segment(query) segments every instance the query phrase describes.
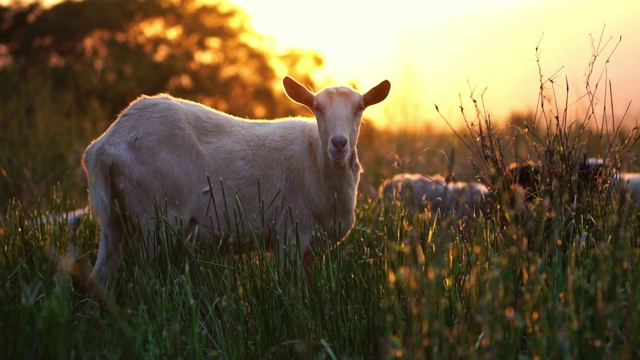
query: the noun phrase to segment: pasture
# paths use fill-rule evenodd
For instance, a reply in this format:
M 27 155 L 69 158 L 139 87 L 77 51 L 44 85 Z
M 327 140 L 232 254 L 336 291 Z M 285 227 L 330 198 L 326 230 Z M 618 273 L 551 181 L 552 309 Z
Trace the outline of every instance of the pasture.
M 95 296 L 87 296 L 87 277 L 96 258 L 99 226 L 93 218 L 83 219 L 76 228 L 70 228 L 62 217 L 52 223 L 41 220 L 50 213 L 59 214 L 86 205 L 86 182 L 79 170 L 79 155 L 90 140 L 106 128 L 109 120 L 91 122 L 75 113 L 72 99 L 56 98 L 44 89 L 25 90 L 25 104 L 3 104 L 3 112 L 12 116 L 3 136 L 8 150 L 2 158 L 3 186 L 15 196 L 4 199 L 0 216 L 0 355 L 5 358 L 68 358 L 357 359 L 478 358 L 482 359 L 545 358 L 634 358 L 640 356 L 640 222 L 636 208 L 616 187 L 604 185 L 596 189 L 575 186 L 575 171 L 584 155 L 597 154 L 612 164 L 632 167 L 639 137 L 637 130 L 608 125 L 618 120 L 602 115 L 575 122 L 565 112 L 545 109 L 501 127 L 493 124 L 475 98 L 471 114 L 462 114 L 468 126 L 448 132 L 383 132 L 364 125 L 358 148 L 364 171 L 359 189 L 355 227 L 344 241 L 330 248 L 331 239 L 315 236 L 311 250 L 317 253 L 310 286 L 296 260 L 266 252 L 256 232 L 256 251 L 235 255 L 191 245 L 182 229 L 163 225 L 156 234 L 158 255 L 146 260 L 135 246 L 126 253 L 120 271 L 101 298 L 107 305 L 102 309 Z M 383 180 L 397 172 L 414 171 L 426 173 L 446 172 L 447 164 L 439 151 L 422 151 L 427 148 L 456 153 L 452 166 L 461 180 L 477 180 L 489 185 L 498 205 L 489 214 L 466 221 L 443 214 L 431 217 L 408 213 L 403 203 L 378 198 L 374 193 Z M 544 163 L 541 194 L 530 203 L 514 205 L 508 201 L 508 186 L 499 178 L 509 161 L 534 158 Z M 157 217 L 168 224 L 160 206 Z

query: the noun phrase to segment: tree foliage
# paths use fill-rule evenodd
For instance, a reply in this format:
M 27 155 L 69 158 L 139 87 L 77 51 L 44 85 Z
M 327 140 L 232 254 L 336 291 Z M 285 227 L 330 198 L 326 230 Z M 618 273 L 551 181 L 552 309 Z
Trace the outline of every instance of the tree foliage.
M 303 63 L 315 68 L 323 63 L 318 54 L 296 51 L 279 56 L 270 52 L 268 41 L 252 31 L 247 24 L 247 16 L 241 11 L 224 2 L 211 3 L 194 0 L 86 0 L 82 1 L 65 1 L 45 10 L 38 2 L 23 6 L 16 3 L 0 9 L 3 24 L 0 28 L 0 44 L 4 46 L 5 54 L 23 79 L 43 78 L 57 90 L 72 91 L 81 99 L 90 96 L 110 106 L 112 111 L 118 111 L 138 95 L 165 92 L 202 102 L 233 114 L 246 117 L 274 117 L 293 114 L 296 110 L 285 101 L 279 87 L 281 74 L 276 73 L 278 68 L 296 69 L 295 63 Z M 307 75 L 298 73 L 294 75 L 311 85 L 311 78 Z

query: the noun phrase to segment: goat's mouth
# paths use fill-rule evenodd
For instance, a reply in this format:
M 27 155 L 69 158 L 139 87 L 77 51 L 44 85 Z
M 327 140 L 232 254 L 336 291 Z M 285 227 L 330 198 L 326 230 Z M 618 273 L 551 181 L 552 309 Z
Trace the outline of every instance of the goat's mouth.
M 347 149 L 336 149 L 330 148 L 329 151 L 329 157 L 333 162 L 338 163 L 344 163 L 347 158 L 349 154 L 349 150 Z
M 336 135 L 331 137 L 328 146 L 328 154 L 331 160 L 337 163 L 341 163 L 345 162 L 351 150 L 349 144 L 348 137 L 341 135 Z

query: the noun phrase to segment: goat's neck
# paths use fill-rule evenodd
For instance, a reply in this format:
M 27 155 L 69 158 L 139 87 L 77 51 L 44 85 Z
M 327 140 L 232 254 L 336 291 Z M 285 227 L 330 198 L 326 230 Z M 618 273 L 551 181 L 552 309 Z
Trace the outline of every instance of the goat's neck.
M 361 168 L 358 158 L 357 151 L 354 150 L 349 156 L 348 160 L 344 163 L 340 164 L 335 163 L 328 157 L 327 150 L 321 146 L 320 142 L 316 142 L 310 152 L 311 156 L 308 163 L 316 165 L 312 167 L 313 171 L 309 173 L 312 178 L 308 179 L 311 183 L 315 183 L 314 187 L 319 186 L 332 194 L 330 196 L 336 196 L 339 204 L 344 201 L 350 204 L 354 201 L 354 193 L 353 189 L 357 186 L 359 179 Z
M 339 193 L 343 191 L 351 192 L 351 188 L 357 185 L 361 168 L 356 151 L 352 152 L 345 163 L 338 164 L 329 159 L 325 150 L 323 165 L 324 169 L 323 171 L 326 175 L 325 179 L 326 179 L 328 185 L 334 193 Z
M 355 220 L 354 208 L 355 204 L 356 190 L 361 170 L 356 151 L 350 154 L 348 161 L 343 164 L 337 164 L 330 160 L 326 151 L 318 141 L 308 153 L 312 156 L 308 159 L 310 166 L 310 171 L 305 174 L 308 190 L 313 193 L 308 198 L 311 206 L 313 221 L 323 230 L 329 233 L 338 226 L 340 230 L 339 237 L 344 237 Z M 335 210 L 327 214 L 327 201 L 331 202 Z M 339 221 L 340 225 L 335 224 L 335 220 Z

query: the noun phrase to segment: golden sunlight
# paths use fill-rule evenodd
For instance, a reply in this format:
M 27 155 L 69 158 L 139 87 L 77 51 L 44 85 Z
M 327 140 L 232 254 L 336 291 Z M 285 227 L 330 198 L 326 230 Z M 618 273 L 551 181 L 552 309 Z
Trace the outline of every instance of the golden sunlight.
M 326 61 L 323 71 L 314 75 L 319 84 L 338 83 L 354 83 L 365 89 L 386 78 L 393 84 L 389 101 L 377 108 L 373 107 L 368 114 L 378 125 L 443 127 L 445 123 L 435 109 L 436 103 L 446 119 L 454 123 L 461 121 L 460 98 L 470 110 L 469 95 L 482 95 L 487 112 L 495 119 L 504 120 L 513 112 L 533 111 L 537 105 L 540 74 L 536 61 L 537 44 L 543 79 L 552 76 L 564 95 L 565 76 L 570 86 L 569 95 L 570 111 L 584 112 L 586 105 L 578 101 L 585 93 L 586 69 L 594 51 L 601 50 L 591 84 L 602 78 L 601 89 L 610 80 L 613 87 L 616 116 L 620 118 L 631 101 L 631 106 L 625 120 L 635 123 L 639 116 L 640 73 L 636 69 L 640 52 L 640 25 L 637 21 L 637 0 L 616 0 L 608 2 L 593 0 L 534 1 L 496 0 L 479 2 L 471 0 L 431 1 L 398 0 L 391 2 L 328 0 L 318 3 L 290 0 L 273 0 L 268 2 L 249 0 L 232 0 L 236 5 L 248 13 L 251 25 L 258 33 L 272 38 L 277 49 L 298 48 L 318 51 Z M 608 60 L 607 72 L 603 72 L 603 65 Z M 621 36 L 623 41 L 615 48 Z
M 369 88 L 387 78 L 392 82 L 392 93 L 385 103 L 371 108 L 367 114 L 376 124 L 392 128 L 400 126 L 441 128 L 447 126 L 442 117 L 454 124 L 461 123 L 460 105 L 471 111 L 470 95 L 481 97 L 487 112 L 497 121 L 506 120 L 511 114 L 531 112 L 536 109 L 541 78 L 554 80 L 559 102 L 564 105 L 566 92 L 565 80 L 569 85 L 569 112 L 578 116 L 586 111 L 585 97 L 588 66 L 594 54 L 598 56 L 590 80 L 592 88 L 598 80 L 600 106 L 611 108 L 610 93 L 604 94 L 605 86 L 611 83 L 616 120 L 623 117 L 628 124 L 635 124 L 640 118 L 640 73 L 637 69 L 640 55 L 640 24 L 637 20 L 639 7 L 638 0 L 484 0 L 458 0 L 444 1 L 397 0 L 390 2 L 374 2 L 366 0 L 325 0 L 321 2 L 290 0 L 202 0 L 228 3 L 247 12 L 250 27 L 271 40 L 276 51 L 284 51 L 291 48 L 317 51 L 325 61 L 323 68 L 311 75 L 320 86 L 335 84 L 353 84 L 362 89 Z M 61 0 L 43 0 L 50 5 Z M 537 61 L 539 57 L 541 74 Z

